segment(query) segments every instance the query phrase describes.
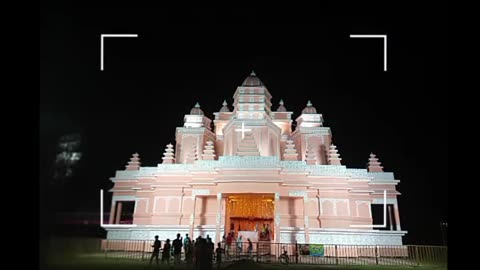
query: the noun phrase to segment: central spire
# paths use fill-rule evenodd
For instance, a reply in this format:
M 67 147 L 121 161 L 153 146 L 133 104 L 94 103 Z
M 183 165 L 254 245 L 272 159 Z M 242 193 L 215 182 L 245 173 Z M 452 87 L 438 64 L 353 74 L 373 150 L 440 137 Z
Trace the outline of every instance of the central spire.
M 240 119 L 263 119 L 270 116 L 271 112 L 271 96 L 267 88 L 261 81 L 253 70 L 252 70 L 249 76 L 246 77 L 241 86 L 237 87 L 237 89 L 234 95 L 234 104 L 233 102 L 235 116 Z
M 264 86 L 264 85 L 261 81 L 257 76 L 253 70 L 252 70 L 250 74 L 244 81 L 242 84 L 242 86 L 251 87 L 255 87 Z

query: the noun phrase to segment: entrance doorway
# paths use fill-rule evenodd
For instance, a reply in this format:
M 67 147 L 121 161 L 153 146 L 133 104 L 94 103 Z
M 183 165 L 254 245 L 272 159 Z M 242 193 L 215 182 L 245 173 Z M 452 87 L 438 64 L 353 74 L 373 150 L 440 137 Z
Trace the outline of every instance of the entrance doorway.
M 273 240 L 274 232 L 274 215 L 275 211 L 274 194 L 244 193 L 239 194 L 228 194 L 226 205 L 226 221 L 225 223 L 226 233 L 233 232 L 235 239 L 242 235 L 242 241 L 247 241 L 248 237 L 252 242 L 263 241 L 268 241 Z

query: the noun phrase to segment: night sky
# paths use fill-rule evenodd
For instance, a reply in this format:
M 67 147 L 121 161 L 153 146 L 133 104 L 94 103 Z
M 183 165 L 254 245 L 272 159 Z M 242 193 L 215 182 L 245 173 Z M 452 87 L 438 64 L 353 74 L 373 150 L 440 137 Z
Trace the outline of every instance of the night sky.
M 270 91 L 275 110 L 281 98 L 295 120 L 309 99 L 325 119 L 324 125 L 330 127 L 344 165 L 353 168 L 365 168 L 370 152 L 376 153 L 386 171 L 392 171 L 401 182 L 398 186 L 402 228 L 409 231 L 405 243 L 441 244 L 440 221 L 447 222 L 448 137 L 447 100 L 447 53 L 445 7 L 437 3 L 429 6 L 377 6 L 364 12 L 351 7 L 344 9 L 282 7 L 278 10 L 256 7 L 223 10 L 206 8 L 160 9 L 113 8 L 107 9 L 94 9 L 46 7 L 41 8 L 40 47 L 40 190 L 44 217 L 56 211 L 98 211 L 98 190 L 113 187 L 108 177 L 113 177 L 116 170 L 122 170 L 133 153 L 138 151 L 143 166 L 155 166 L 160 163 L 166 143 L 174 142 L 175 128 L 183 125 L 183 118 L 197 101 L 210 119 L 221 108 L 224 98 L 231 105 L 235 89 L 253 69 Z M 80 133 L 82 158 L 71 179 L 55 182 L 51 181 L 57 141 L 61 135 Z M 388 72 L 383 72 L 383 42 L 375 39 L 350 39 L 349 34 L 388 34 Z M 100 34 L 138 34 L 139 38 L 112 38 L 105 41 L 105 71 L 100 71 Z

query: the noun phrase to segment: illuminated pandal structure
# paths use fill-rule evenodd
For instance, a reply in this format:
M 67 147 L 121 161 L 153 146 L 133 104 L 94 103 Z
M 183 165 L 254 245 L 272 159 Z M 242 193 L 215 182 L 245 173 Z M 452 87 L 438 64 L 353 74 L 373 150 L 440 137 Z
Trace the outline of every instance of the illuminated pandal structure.
M 367 168 L 347 168 L 342 162 L 330 128 L 323 125 L 323 117 L 309 100 L 293 124 L 293 112 L 287 110 L 282 99 L 275 111 L 272 107 L 270 92 L 260 79 L 252 72 L 234 92 L 233 110 L 224 102 L 213 120 L 206 116 L 198 103 L 184 117 L 183 125 L 176 128 L 174 143 L 167 144 L 161 164 L 151 167 L 140 166 L 139 154 L 133 155 L 124 170 L 118 170 L 113 178 L 112 199 L 109 219 L 103 227 L 107 230 L 107 239 L 152 239 L 157 234 L 161 239 L 174 238 L 176 233 L 189 234 L 191 238 L 208 235 L 217 243 L 232 229 L 250 231 L 261 230 L 264 224 L 269 224 L 272 233 L 271 240 L 277 243 L 304 243 L 361 245 L 402 245 L 402 238 L 407 232 L 401 230 L 396 186 L 400 181 L 395 179 L 393 173 L 384 171 L 375 154 L 370 154 Z M 380 231 L 372 227 L 372 205 L 384 205 L 384 192 L 386 192 L 388 229 Z M 122 207 L 122 202 L 135 203 L 132 225 L 122 225 L 127 207 Z M 357 118 L 368 121 L 368 115 Z M 172 117 L 173 111 L 163 117 Z

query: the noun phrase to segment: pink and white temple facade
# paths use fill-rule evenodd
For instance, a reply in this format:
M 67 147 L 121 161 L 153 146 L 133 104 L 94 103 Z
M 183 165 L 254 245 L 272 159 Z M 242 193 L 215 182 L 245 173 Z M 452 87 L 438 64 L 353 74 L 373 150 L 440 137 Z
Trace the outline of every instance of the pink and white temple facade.
M 371 153 L 367 169 L 354 169 L 343 166 L 338 149 L 332 142 L 332 133 L 329 127 L 323 126 L 323 118 L 310 101 L 296 120 L 296 128 L 292 130 L 292 112 L 287 110 L 281 100 L 278 109 L 272 111 L 271 93 L 253 72 L 234 92 L 233 110 L 229 109 L 225 101 L 213 120 L 205 116 L 198 103 L 185 115 L 183 126 L 176 129 L 176 144 L 167 144 L 162 163 L 155 167 L 141 167 L 138 154 L 134 154 L 125 169 L 119 171 L 110 179 L 114 184 L 109 223 L 103 226 L 107 231 L 107 239 L 131 239 L 152 240 L 154 235 L 159 235 L 161 239 L 174 238 L 177 233 L 188 234 L 193 238 L 209 235 L 215 242 L 220 241 L 223 235 L 231 231 L 247 234 L 259 230 L 257 225 L 268 224 L 272 231 L 271 242 L 287 242 L 329 244 L 368 245 L 402 245 L 402 237 L 407 233 L 401 229 L 396 187 L 399 182 L 391 172 L 385 172 L 375 156 Z M 366 226 L 373 224 L 372 205 L 384 203 L 384 189 L 387 193 L 389 229 L 381 230 Z M 124 202 L 134 203 L 133 224 L 119 224 Z M 265 210 L 259 218 L 260 209 L 251 209 L 254 198 L 263 207 L 271 207 L 271 213 Z

